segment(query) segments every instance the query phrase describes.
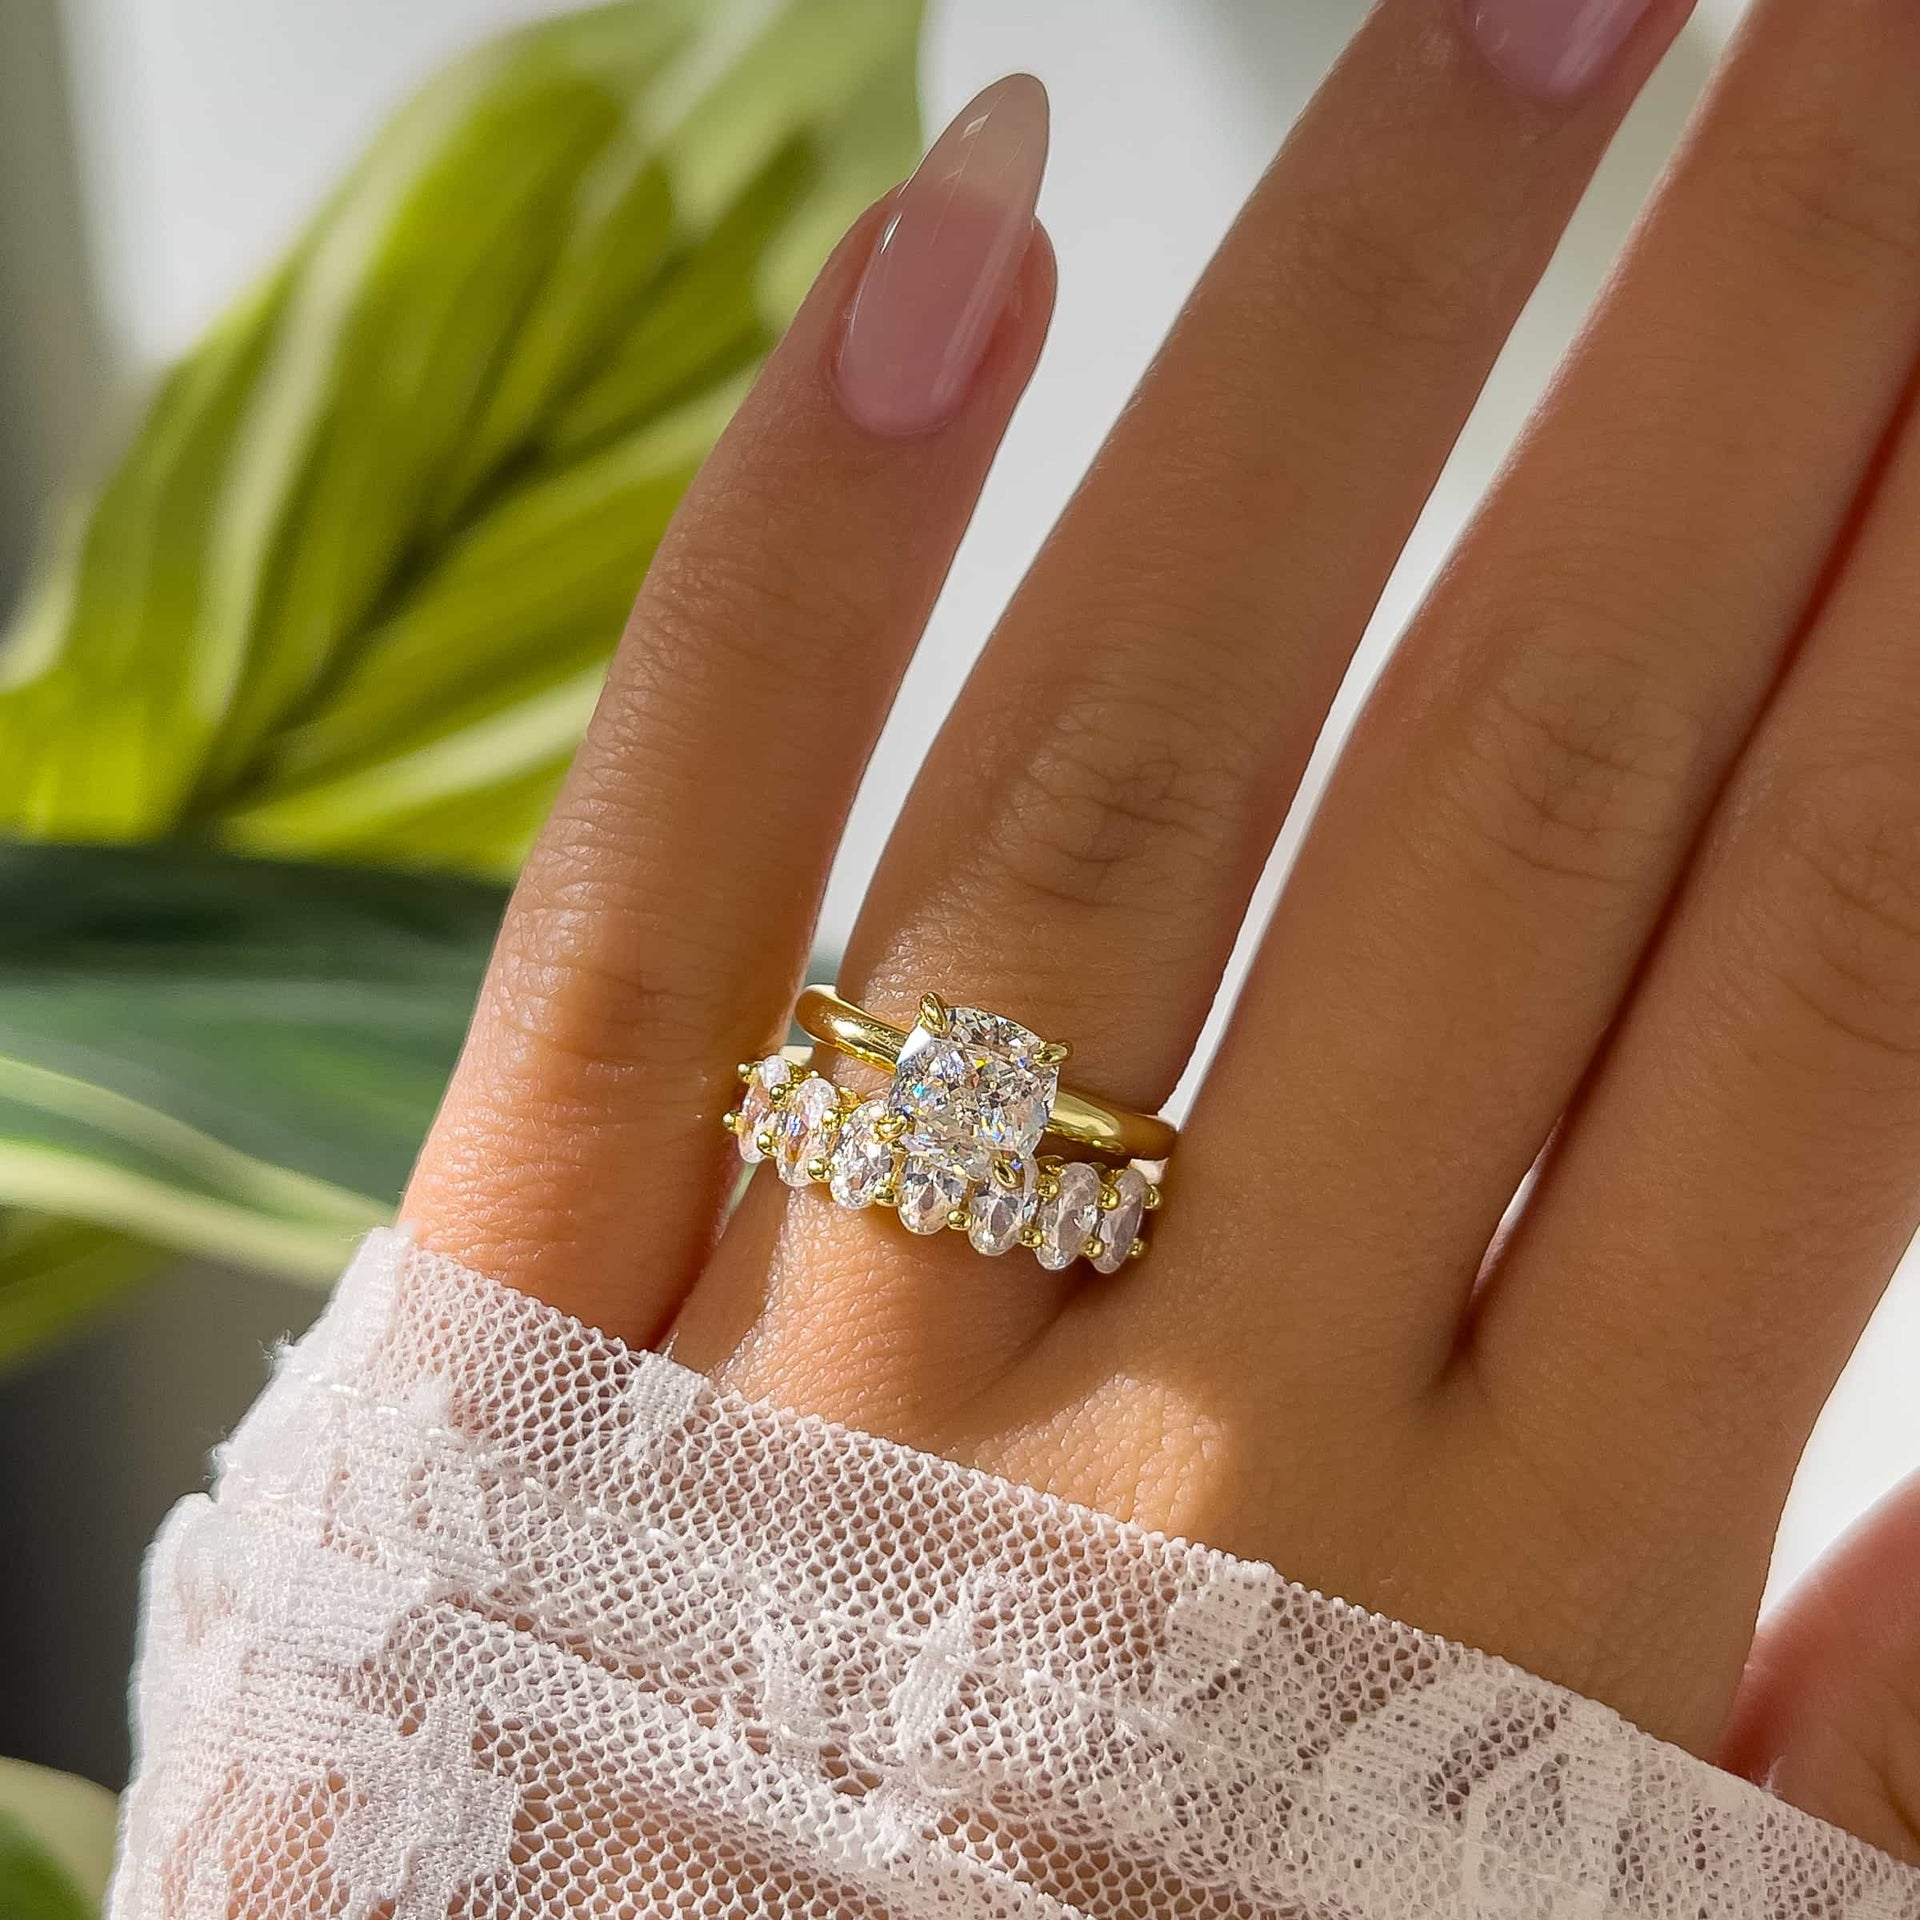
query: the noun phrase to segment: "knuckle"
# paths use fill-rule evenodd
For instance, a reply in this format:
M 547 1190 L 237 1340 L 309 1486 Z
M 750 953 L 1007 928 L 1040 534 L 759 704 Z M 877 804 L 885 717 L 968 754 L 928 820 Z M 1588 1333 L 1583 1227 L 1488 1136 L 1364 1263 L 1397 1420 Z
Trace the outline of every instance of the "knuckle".
M 1340 326 L 1393 344 L 1452 348 L 1473 332 L 1484 308 L 1483 275 L 1472 258 L 1436 233 L 1436 223 L 1374 200 L 1360 201 L 1327 195 L 1299 208 L 1291 235 L 1293 270 L 1302 276 L 1318 311 L 1336 314 Z
M 666 677 L 699 685 L 729 680 L 743 673 L 791 681 L 800 660 L 823 672 L 862 648 L 872 628 L 867 612 L 872 589 L 847 579 L 818 551 L 799 557 L 765 550 L 766 542 L 729 545 L 689 540 L 674 550 L 669 564 L 656 567 L 637 601 L 621 653 L 643 683 Z
M 1777 883 L 1768 890 L 1769 940 L 1776 949 L 1774 970 L 1782 985 L 1827 1038 L 1845 1039 L 1876 1054 L 1920 1063 L 1920 772 L 1892 760 L 1832 766 L 1785 781 L 1771 801 L 1765 829 L 1777 864 Z
M 1754 218 L 1771 241 L 1789 247 L 1804 268 L 1844 282 L 1894 256 L 1905 257 L 1920 252 L 1920 195 L 1909 169 L 1877 151 L 1869 137 L 1852 127 L 1833 105 L 1824 103 L 1777 118 L 1735 154 L 1733 202 Z
M 1015 777 L 982 845 L 993 871 L 1051 908 L 1150 910 L 1192 897 L 1193 888 L 1175 884 L 1182 870 L 1211 874 L 1245 827 L 1245 786 L 1215 731 L 1202 719 L 1140 693 L 1063 703 Z
M 573 878 L 559 885 L 523 882 L 501 934 L 486 987 L 491 1022 L 534 1053 L 547 1070 L 565 1065 L 592 1078 L 618 1079 L 642 1070 L 651 1075 L 712 1067 L 702 1041 L 724 1026 L 726 1012 L 711 986 L 725 975 L 685 949 L 687 942 L 616 875 Z
M 1684 825 L 1687 798 L 1703 754 L 1706 728 L 1698 716 L 1652 686 L 1648 669 L 1585 645 L 1531 645 L 1501 650 L 1500 663 L 1467 694 L 1463 750 L 1456 755 L 1453 797 L 1472 843 L 1530 885 L 1542 878 L 1609 888 L 1626 886 L 1644 873 L 1650 854 L 1672 841 Z

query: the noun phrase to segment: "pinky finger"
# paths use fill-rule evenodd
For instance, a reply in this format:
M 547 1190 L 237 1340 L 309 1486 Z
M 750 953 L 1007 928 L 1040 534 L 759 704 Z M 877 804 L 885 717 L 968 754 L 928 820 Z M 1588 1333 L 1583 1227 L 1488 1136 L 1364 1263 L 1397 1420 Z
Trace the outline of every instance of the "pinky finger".
M 1782 1798 L 1906 1860 L 1920 1864 L 1920 1478 L 1917 1473 L 1884 1499 L 1798 1587 L 1760 1629 L 1718 1757 L 1722 1765 L 1765 1784 Z
M 1032 217 L 1046 135 L 1046 101 L 1036 81 L 1015 76 L 976 99 L 891 204 L 870 211 L 837 252 L 685 499 L 654 560 L 579 754 L 511 902 L 462 1057 L 402 1209 L 419 1241 L 625 1339 L 646 1342 L 670 1319 L 712 1242 L 729 1162 L 716 1121 L 737 1094 L 733 1065 L 780 1039 L 829 865 L 866 760 L 1043 337 L 1053 289 L 1051 254 Z

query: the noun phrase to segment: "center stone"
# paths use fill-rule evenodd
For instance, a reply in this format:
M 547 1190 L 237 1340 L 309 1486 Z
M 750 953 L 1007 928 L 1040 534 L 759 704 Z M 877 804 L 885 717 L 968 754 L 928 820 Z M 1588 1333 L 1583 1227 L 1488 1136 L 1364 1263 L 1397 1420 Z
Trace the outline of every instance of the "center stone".
M 941 1032 L 916 1024 L 902 1045 L 886 1104 L 906 1124 L 902 1143 L 910 1152 L 961 1170 L 974 1180 L 985 1177 L 993 1154 L 1030 1155 L 1044 1133 L 1058 1088 L 1058 1069 L 1040 1058 L 1044 1044 L 1035 1034 L 1009 1020 L 971 1008 L 950 1007 Z

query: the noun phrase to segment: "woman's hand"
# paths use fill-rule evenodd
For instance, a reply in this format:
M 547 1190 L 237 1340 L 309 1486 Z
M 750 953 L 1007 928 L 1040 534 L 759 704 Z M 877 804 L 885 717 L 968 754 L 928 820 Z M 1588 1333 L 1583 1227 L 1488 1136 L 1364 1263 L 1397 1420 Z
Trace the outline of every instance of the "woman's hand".
M 1920 1858 L 1920 1524 L 1911 1498 L 1843 1557 L 1767 1639 L 1742 1691 L 1775 1521 L 1809 1427 L 1920 1216 L 1920 433 L 1902 413 L 1920 342 L 1920 18 L 1910 0 L 1762 0 L 1588 333 L 1379 685 L 1325 798 L 1178 1150 L 1150 1258 L 1109 1279 L 1000 1259 L 759 1180 L 720 1238 L 734 1065 L 778 1041 L 854 786 L 1046 328 L 1053 266 L 1031 217 L 1046 129 L 1036 83 L 1008 80 L 968 108 L 911 184 L 855 227 L 693 491 L 648 578 L 589 737 L 515 897 L 471 1037 L 405 1206 L 427 1245 L 762 1393 L 1275 1563 L 1291 1576 L 1507 1655 L 1685 1744 L 1764 1771 L 1804 1804 Z M 1165 1101 L 1196 1039 L 1259 872 L 1355 642 L 1452 440 L 1595 160 L 1681 11 L 1677 0 L 1384 0 L 1254 195 L 994 636 L 910 796 L 851 943 L 842 990 L 904 1025 L 927 988 L 1073 1041 L 1076 1083 L 1145 1109 Z

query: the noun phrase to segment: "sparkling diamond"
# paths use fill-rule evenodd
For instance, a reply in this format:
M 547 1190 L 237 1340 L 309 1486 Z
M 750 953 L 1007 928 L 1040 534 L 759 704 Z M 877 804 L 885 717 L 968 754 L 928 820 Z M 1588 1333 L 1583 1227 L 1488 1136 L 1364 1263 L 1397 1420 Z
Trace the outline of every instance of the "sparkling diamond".
M 1057 1195 L 1041 1201 L 1034 1217 L 1041 1236 L 1035 1255 L 1042 1267 L 1056 1272 L 1069 1266 L 1083 1251 L 1099 1217 L 1100 1178 L 1093 1167 L 1086 1162 L 1069 1162 L 1059 1168 Z
M 773 1113 L 773 1098 L 792 1078 L 795 1070 L 789 1061 L 776 1053 L 760 1061 L 754 1068 L 740 1109 L 742 1117 L 737 1137 L 740 1158 L 751 1165 L 764 1157 L 756 1142 L 756 1135 L 771 1124 Z
M 1004 1158 L 995 1164 L 1010 1171 L 1014 1184 L 1004 1186 L 999 1179 L 989 1177 L 975 1191 L 969 1203 L 968 1237 L 977 1252 L 998 1256 L 1017 1244 L 1021 1229 L 1027 1225 L 1035 1203 L 1036 1165 L 1031 1159 Z
M 790 1186 L 804 1186 L 811 1177 L 807 1170 L 810 1159 L 830 1153 L 838 1108 L 837 1091 L 831 1083 L 819 1075 L 810 1075 L 787 1094 L 784 1106 L 773 1116 L 774 1148 L 771 1157 L 782 1180 Z
M 833 1199 L 843 1207 L 858 1209 L 870 1205 L 877 1189 L 891 1177 L 895 1149 L 874 1132 L 876 1124 L 886 1116 L 885 1100 L 872 1099 L 855 1108 L 842 1123 L 838 1141 L 831 1156 L 830 1189 Z
M 1058 1086 L 1058 1070 L 1040 1057 L 1044 1043 L 1033 1033 L 1004 1018 L 965 1007 L 953 1007 L 939 1033 L 916 1023 L 902 1047 L 888 1098 L 889 1109 L 906 1122 L 905 1144 L 916 1154 L 979 1180 L 995 1153 L 1030 1155 L 1045 1129 Z
M 900 1179 L 898 1210 L 902 1222 L 914 1233 L 931 1234 L 947 1227 L 950 1210 L 966 1202 L 969 1181 L 959 1169 L 924 1159 L 909 1159 Z
M 1113 1186 L 1119 1197 L 1117 1205 L 1101 1213 L 1096 1231 L 1101 1248 L 1092 1258 L 1092 1265 L 1101 1273 L 1110 1274 L 1118 1270 L 1130 1256 L 1132 1246 L 1140 1230 L 1148 1184 L 1144 1176 L 1131 1166 L 1114 1175 Z

